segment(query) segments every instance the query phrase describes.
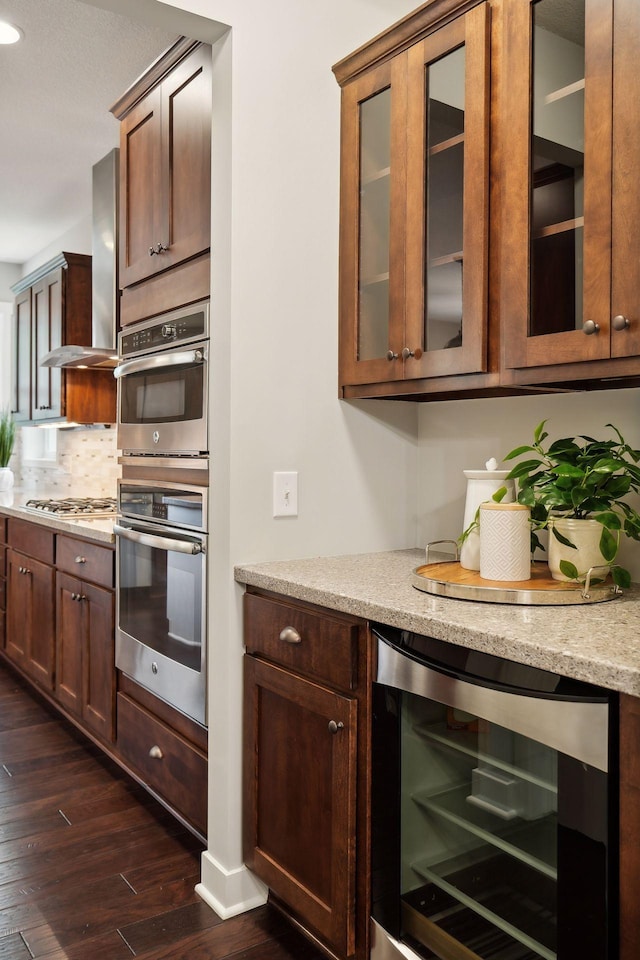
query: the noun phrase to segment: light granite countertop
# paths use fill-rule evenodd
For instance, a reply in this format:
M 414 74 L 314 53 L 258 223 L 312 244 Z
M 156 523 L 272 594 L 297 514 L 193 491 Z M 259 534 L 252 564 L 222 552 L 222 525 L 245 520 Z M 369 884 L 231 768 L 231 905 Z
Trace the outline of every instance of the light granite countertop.
M 236 566 L 234 573 L 237 582 L 260 588 L 374 621 L 432 636 L 455 644 L 490 653 L 640 697 L 640 586 L 635 585 L 621 596 L 606 602 L 560 606 L 537 606 L 489 603 L 437 597 L 416 589 L 412 584 L 412 571 L 425 561 L 424 551 L 416 549 L 378 553 L 245 564 Z
M 82 517 L 74 519 L 40 513 L 35 513 L 26 509 L 24 505 L 27 500 L 34 496 L 33 491 L 26 493 L 2 494 L 0 498 L 0 514 L 34 522 L 59 532 L 65 533 L 104 543 L 111 544 L 115 543 L 115 536 L 113 531 L 114 519 L 108 518 L 96 518 Z

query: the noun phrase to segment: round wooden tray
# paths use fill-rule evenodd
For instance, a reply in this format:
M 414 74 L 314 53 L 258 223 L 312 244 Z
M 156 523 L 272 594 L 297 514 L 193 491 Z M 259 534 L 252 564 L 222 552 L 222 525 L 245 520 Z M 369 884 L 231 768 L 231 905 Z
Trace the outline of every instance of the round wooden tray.
M 539 605 L 563 605 L 593 603 L 615 599 L 623 592 L 608 578 L 602 583 L 589 583 L 587 591 L 584 584 L 553 580 L 547 564 L 539 562 L 532 564 L 532 576 L 530 580 L 513 582 L 482 579 L 478 572 L 464 569 L 457 560 L 420 565 L 413 572 L 413 586 L 424 592 L 445 597 L 493 603 Z

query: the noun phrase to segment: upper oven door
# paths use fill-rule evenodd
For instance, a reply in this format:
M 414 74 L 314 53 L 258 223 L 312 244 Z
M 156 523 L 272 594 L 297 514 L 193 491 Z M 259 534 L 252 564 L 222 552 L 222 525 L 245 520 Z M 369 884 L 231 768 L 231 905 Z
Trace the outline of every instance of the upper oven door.
M 161 352 L 124 361 L 115 369 L 114 374 L 118 380 L 118 447 L 128 453 L 199 455 L 208 452 L 207 406 L 208 402 L 207 341 L 184 347 L 177 346 Z

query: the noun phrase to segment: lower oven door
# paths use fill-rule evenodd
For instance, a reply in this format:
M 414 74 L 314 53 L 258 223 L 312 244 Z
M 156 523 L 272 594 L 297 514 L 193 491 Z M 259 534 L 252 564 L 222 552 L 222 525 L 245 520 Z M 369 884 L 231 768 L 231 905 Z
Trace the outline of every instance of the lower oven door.
M 116 526 L 117 594 L 116 666 L 128 676 L 168 703 L 203 725 L 206 721 L 206 535 L 182 531 L 144 522 L 133 522 L 123 519 Z

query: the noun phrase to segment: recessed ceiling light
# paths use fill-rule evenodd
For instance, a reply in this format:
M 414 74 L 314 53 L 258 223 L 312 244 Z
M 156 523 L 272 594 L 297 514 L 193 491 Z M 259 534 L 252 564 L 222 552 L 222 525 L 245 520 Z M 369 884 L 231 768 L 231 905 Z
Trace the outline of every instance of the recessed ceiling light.
M 0 20 L 0 44 L 12 44 L 18 42 L 23 37 L 23 33 L 21 29 L 7 22 Z

